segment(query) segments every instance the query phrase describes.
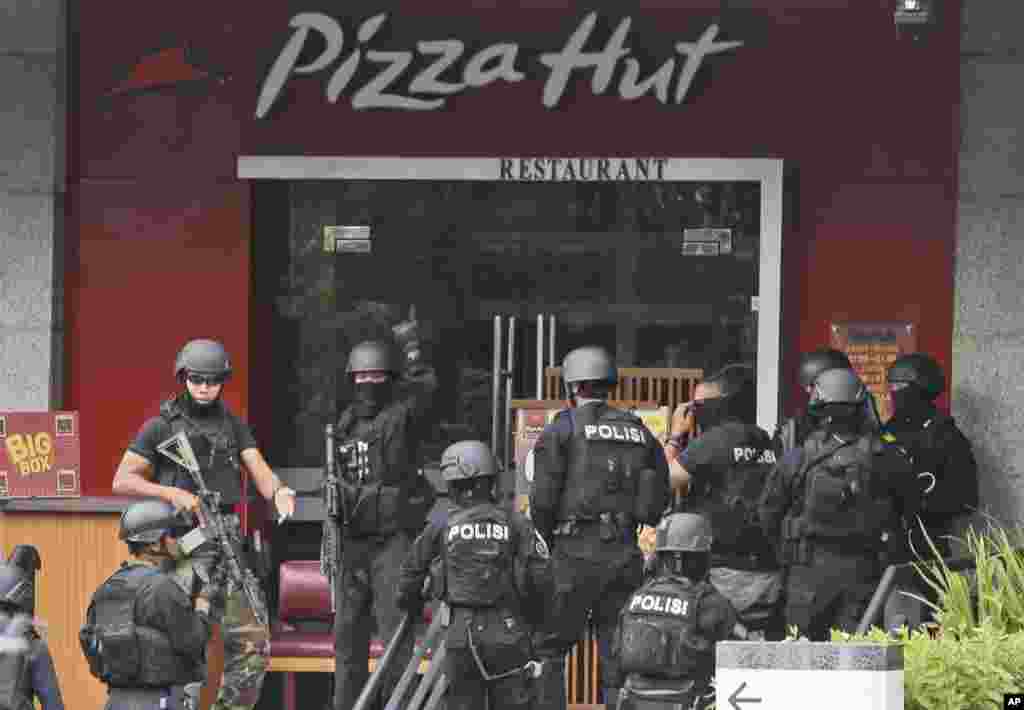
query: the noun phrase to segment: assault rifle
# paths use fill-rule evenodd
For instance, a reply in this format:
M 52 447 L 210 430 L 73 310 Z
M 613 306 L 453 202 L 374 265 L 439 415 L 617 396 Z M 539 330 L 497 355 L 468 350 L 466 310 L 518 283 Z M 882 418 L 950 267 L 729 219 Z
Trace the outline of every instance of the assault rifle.
M 235 547 L 235 540 L 225 522 L 221 509 L 221 496 L 220 492 L 210 490 L 206 485 L 200 466 L 185 432 L 180 432 L 157 446 L 157 451 L 162 454 L 187 471 L 195 484 L 199 503 L 199 523 L 205 537 L 218 545 L 222 553 L 223 563 L 227 565 L 228 578 L 242 589 L 255 618 L 261 625 L 266 626 L 268 622 L 266 610 L 261 602 L 254 577 L 240 563 Z
M 324 478 L 322 485 L 322 492 L 325 511 L 320 557 L 321 572 L 328 580 L 332 613 L 336 610 L 335 585 L 340 554 L 343 509 L 334 458 L 335 449 L 334 424 L 327 424 L 325 430 L 326 449 Z
M 335 609 L 335 585 L 341 548 L 350 520 L 349 506 L 353 503 L 345 493 L 338 472 L 339 465 L 347 484 L 361 484 L 370 476 L 368 446 L 364 441 L 350 440 L 340 445 L 336 445 L 335 428 L 332 423 L 325 426 L 325 464 L 322 491 L 325 513 L 320 558 L 321 573 L 328 578 L 331 596 L 331 609 Z M 341 462 L 336 465 L 335 454 L 340 455 Z

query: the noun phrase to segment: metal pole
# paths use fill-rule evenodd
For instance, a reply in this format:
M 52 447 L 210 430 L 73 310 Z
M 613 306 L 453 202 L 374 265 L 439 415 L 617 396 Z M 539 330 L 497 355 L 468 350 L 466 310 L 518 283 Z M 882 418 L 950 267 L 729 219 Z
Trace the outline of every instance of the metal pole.
M 502 317 L 499 315 L 494 316 L 493 331 L 492 383 L 492 427 L 491 448 L 494 455 L 498 455 L 498 448 L 500 425 L 500 407 L 499 400 L 501 389 L 501 335 Z
M 891 593 L 898 567 L 897 565 L 889 565 L 884 572 L 866 609 L 858 625 L 856 634 L 864 634 L 883 612 L 885 604 Z
M 512 435 L 511 418 L 511 404 L 514 379 L 514 371 L 515 326 L 516 320 L 515 316 L 510 316 L 508 322 L 507 353 L 507 364 L 505 382 L 505 412 L 504 419 L 505 429 L 503 433 L 503 442 L 505 469 L 507 471 L 511 470 L 511 439 Z
M 549 320 L 549 333 L 548 337 L 549 351 L 549 366 L 553 368 L 556 367 L 556 345 L 555 347 L 556 324 L 555 315 L 550 315 Z
M 401 619 L 383 655 L 379 658 L 373 673 L 367 681 L 353 706 L 353 710 L 366 710 L 376 699 L 377 691 L 384 677 L 387 668 L 392 661 L 404 637 L 413 627 L 410 614 L 406 612 Z
M 537 333 L 536 354 L 537 358 L 536 367 L 536 399 L 540 400 L 543 399 L 544 348 L 544 318 L 543 314 L 537 314 Z

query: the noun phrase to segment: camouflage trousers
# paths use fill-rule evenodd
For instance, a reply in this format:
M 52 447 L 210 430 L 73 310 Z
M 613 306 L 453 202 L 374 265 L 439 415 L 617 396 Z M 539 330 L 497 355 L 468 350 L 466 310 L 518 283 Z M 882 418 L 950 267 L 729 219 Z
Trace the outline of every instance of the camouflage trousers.
M 218 695 L 210 710 L 252 710 L 259 699 L 267 669 L 270 633 L 269 628 L 259 623 L 249 606 L 245 593 L 241 586 L 231 583 L 223 607 L 211 609 L 211 618 L 219 621 L 224 645 L 224 670 Z M 175 567 L 175 578 L 190 595 L 198 591 L 208 578 L 213 560 L 209 557 L 195 556 L 181 561 Z M 256 583 L 262 607 L 266 610 L 266 600 L 261 588 Z M 237 529 L 237 516 L 226 516 L 226 522 Z M 252 571 L 246 570 L 245 574 L 252 578 Z

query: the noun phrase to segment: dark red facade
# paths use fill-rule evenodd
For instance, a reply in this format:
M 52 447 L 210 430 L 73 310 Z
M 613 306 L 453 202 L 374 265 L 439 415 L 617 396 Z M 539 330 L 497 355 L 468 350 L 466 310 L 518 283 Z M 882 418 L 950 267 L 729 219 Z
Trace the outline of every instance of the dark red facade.
M 416 39 L 461 38 L 478 47 L 504 41 L 555 52 L 591 10 L 602 19 L 601 45 L 622 16 L 634 18 L 629 41 L 648 48 L 695 40 L 712 21 L 721 24 L 721 40 L 743 40 L 745 45 L 706 64 L 683 105 L 663 105 L 649 95 L 632 101 L 590 92 L 590 71 L 579 72 L 557 109 L 542 105 L 543 77 L 465 90 L 438 111 L 354 111 L 349 90 L 332 104 L 324 97 L 328 81 L 352 44 L 329 69 L 292 79 L 270 114 L 256 119 L 257 99 L 264 76 L 292 34 L 288 21 L 298 12 L 326 12 L 345 26 L 348 43 L 363 20 L 382 10 L 334 2 L 198 2 L 126 4 L 105 0 L 69 17 L 74 61 L 69 122 L 68 249 L 66 288 L 68 371 L 65 407 L 81 411 L 84 494 L 106 494 L 121 452 L 145 416 L 173 389 L 173 355 L 186 337 L 216 336 L 224 340 L 234 357 L 236 377 L 225 393 L 230 404 L 259 425 L 262 402 L 255 384 L 270 376 L 260 359 L 260 341 L 274 336 L 264 328 L 250 268 L 252 185 L 235 177 L 239 155 L 412 156 L 646 156 L 784 159 L 792 202 L 783 236 L 782 375 L 788 381 L 800 351 L 827 343 L 829 322 L 845 320 L 905 320 L 918 324 L 918 344 L 948 369 L 951 355 L 959 84 L 959 7 L 945 7 L 947 21 L 919 43 L 900 36 L 886 1 L 731 2 L 723 15 L 718 2 L 593 3 L 388 2 L 386 28 L 372 44 L 378 49 L 411 49 Z M 646 71 L 657 68 L 657 60 L 640 57 Z M 784 409 L 789 409 L 791 388 L 783 384 Z

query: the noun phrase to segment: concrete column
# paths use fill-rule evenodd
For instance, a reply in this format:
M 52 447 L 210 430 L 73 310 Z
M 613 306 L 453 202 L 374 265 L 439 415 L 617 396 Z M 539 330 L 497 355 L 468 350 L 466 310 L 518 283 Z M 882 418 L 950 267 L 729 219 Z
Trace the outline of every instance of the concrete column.
M 1024 83 L 1024 3 L 965 0 L 962 18 L 961 57 L 961 124 L 959 218 L 956 258 L 956 310 L 953 347 L 952 406 L 954 416 L 973 443 L 981 472 L 981 505 L 1008 524 L 1024 519 L 1024 311 L 1021 307 L 1024 283 L 1024 97 L 1019 89 Z
M 63 0 L 4 0 L 0 5 L 0 87 L 4 87 L 0 111 L 0 410 L 46 410 L 62 406 L 63 368 L 63 286 L 66 90 L 65 6 Z

